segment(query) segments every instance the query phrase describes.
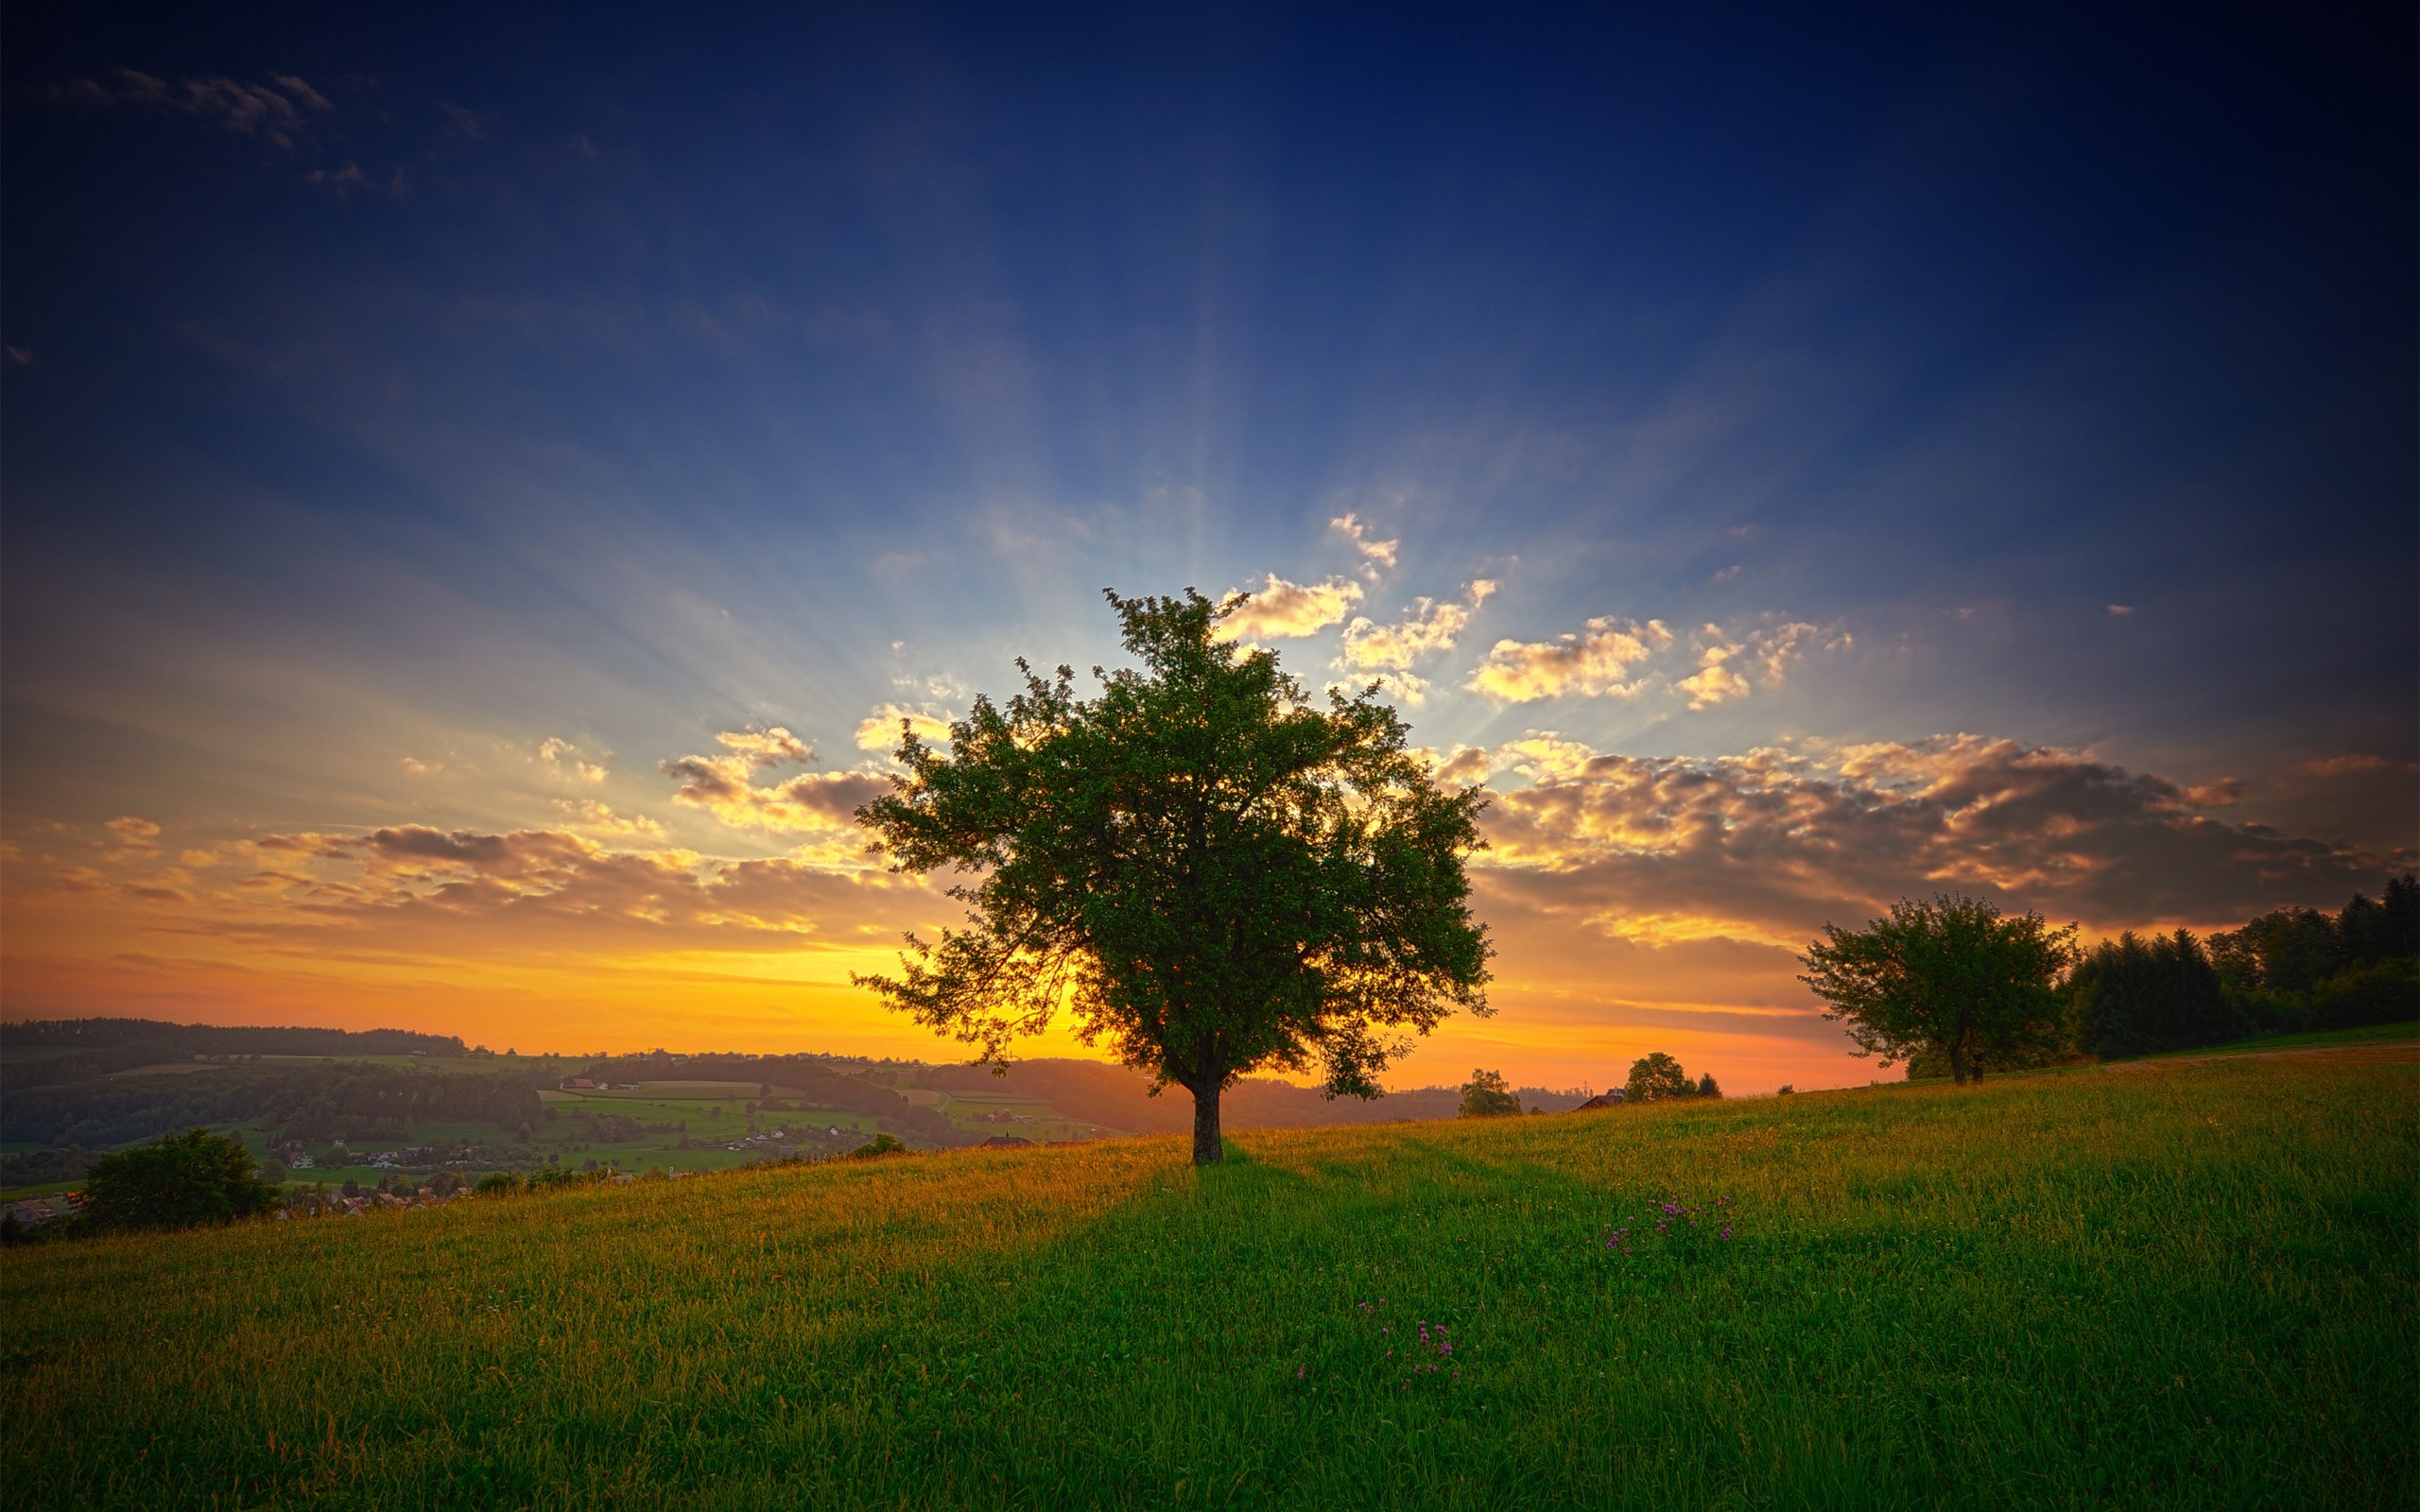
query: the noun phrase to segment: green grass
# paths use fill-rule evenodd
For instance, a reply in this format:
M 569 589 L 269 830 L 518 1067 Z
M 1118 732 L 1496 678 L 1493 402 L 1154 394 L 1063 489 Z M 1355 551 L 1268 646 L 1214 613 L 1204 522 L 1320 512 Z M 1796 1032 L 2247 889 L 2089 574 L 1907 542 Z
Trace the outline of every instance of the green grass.
M 2415 1297 L 2420 1292 L 2420 1070 L 2387 1054 L 2147 1066 L 2129 1074 L 1863 1091 L 1509 1121 L 1258 1133 L 1236 1140 L 1240 1160 L 1196 1174 L 1175 1139 L 765 1171 L 463 1204 L 433 1211 L 22 1247 L 0 1258 L 0 1486 L 12 1504 L 457 1506 L 2410 1505 L 2414 1492 Z M 1735 1238 L 1679 1243 L 1636 1231 L 1626 1255 L 1603 1246 L 1665 1197 L 1729 1211 Z M 1446 1325 L 1454 1352 L 1417 1355 L 1417 1323 Z

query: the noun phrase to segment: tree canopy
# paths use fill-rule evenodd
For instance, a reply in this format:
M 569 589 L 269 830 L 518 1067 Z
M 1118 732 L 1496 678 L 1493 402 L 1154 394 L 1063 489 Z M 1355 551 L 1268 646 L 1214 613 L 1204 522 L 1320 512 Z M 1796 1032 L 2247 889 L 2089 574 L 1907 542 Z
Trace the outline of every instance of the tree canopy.
M 88 1169 L 83 1219 L 96 1227 L 138 1228 L 192 1227 L 262 1213 L 276 1206 L 280 1189 L 259 1178 L 252 1157 L 240 1142 L 199 1127 L 99 1158 Z
M 1520 1101 L 1499 1072 L 1475 1068 L 1471 1081 L 1462 1085 L 1459 1113 L 1464 1117 L 1494 1117 L 1518 1114 L 1521 1110 Z
M 1986 1064 L 2007 1060 L 2058 1040 L 2063 1032 L 2054 985 L 2074 955 L 2075 925 L 2053 929 L 2035 913 L 2005 917 L 1989 902 L 1944 894 L 1927 902 L 1902 899 L 1887 916 L 1856 932 L 1825 924 L 1826 939 L 1811 942 L 1802 960 L 1808 970 L 1801 978 L 1831 1007 L 1824 1017 L 1843 1022 L 1859 1056 L 1880 1053 L 1884 1066 L 1930 1048 L 1945 1056 L 1958 1083 L 1980 1076 Z
M 1634 1061 L 1630 1069 L 1625 1087 L 1624 1098 L 1629 1104 L 1694 1096 L 1698 1090 L 1677 1059 L 1666 1052 L 1652 1052 Z
M 1316 708 L 1268 650 L 1239 648 L 1219 632 L 1241 596 L 1215 605 L 1189 589 L 1183 597 L 1108 598 L 1140 668 L 1102 673 L 1098 697 L 1079 699 L 1068 666 L 1046 679 L 1019 661 L 1026 687 L 1001 705 L 980 696 L 942 750 L 904 728 L 894 791 L 857 811 L 897 870 L 953 868 L 967 878 L 949 891 L 969 908 L 968 923 L 929 943 L 911 935 L 897 976 L 856 976 L 886 1002 L 1002 1066 L 1009 1044 L 1070 1010 L 1080 1038 L 1194 1095 L 1196 1162 L 1219 1160 L 1219 1093 L 1236 1077 L 1259 1067 L 1320 1071 L 1329 1095 L 1377 1096 L 1379 1072 L 1456 1007 L 1484 1015 L 1489 943 L 1468 912 L 1463 856 L 1481 846 L 1475 823 L 1484 794 L 1443 791 L 1408 746 L 1406 726 L 1370 689 Z
M 2068 980 L 2077 1048 L 2105 1059 L 2218 1042 L 2248 1032 L 2251 1026 L 2229 1001 L 2221 977 L 2199 940 L 2181 927 L 2172 934 L 2142 939 L 2129 930 L 2115 940 L 2103 940 L 2083 954 Z

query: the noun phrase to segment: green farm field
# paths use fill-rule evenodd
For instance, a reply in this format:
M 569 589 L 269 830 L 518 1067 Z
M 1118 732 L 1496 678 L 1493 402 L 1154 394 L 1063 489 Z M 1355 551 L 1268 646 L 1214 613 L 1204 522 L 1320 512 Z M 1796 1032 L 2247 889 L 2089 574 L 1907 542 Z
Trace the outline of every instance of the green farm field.
M 1196 1173 L 1177 1138 L 851 1162 L 488 1199 L 410 1213 L 22 1246 L 0 1256 L 8 1329 L 0 1393 L 0 1485 L 12 1506 L 634 1507 L 2410 1505 L 2420 1400 L 2420 1069 L 2408 1043 L 1985 1082 L 1618 1109 L 1600 1114 L 1245 1134 L 1225 1164 Z

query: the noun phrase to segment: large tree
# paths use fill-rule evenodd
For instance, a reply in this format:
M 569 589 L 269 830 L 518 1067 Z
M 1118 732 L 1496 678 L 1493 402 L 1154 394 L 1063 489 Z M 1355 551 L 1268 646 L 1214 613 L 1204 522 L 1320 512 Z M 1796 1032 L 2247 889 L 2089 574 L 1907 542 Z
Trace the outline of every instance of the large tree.
M 1638 1103 L 1695 1096 L 1695 1087 L 1677 1059 L 1666 1052 L 1653 1052 L 1634 1061 L 1630 1069 L 1625 1089 L 1625 1101 Z
M 2052 930 L 2037 914 L 2004 916 L 1989 902 L 1943 894 L 1929 902 L 1904 899 L 1860 932 L 1825 924 L 1825 939 L 1812 942 L 1801 961 L 1809 969 L 1802 978 L 1831 1008 L 1824 1017 L 1843 1022 L 1859 1056 L 1880 1053 L 1882 1066 L 1929 1049 L 1945 1056 L 1958 1083 L 1980 1076 L 1987 1063 L 2002 1063 L 2055 1041 L 2061 1029 L 2053 984 L 2074 955 L 2074 924 Z
M 857 811 L 897 870 L 954 868 L 968 878 L 949 890 L 969 907 L 968 924 L 930 944 L 910 935 L 899 975 L 855 977 L 887 1002 L 1003 1067 L 1008 1045 L 1068 1010 L 1084 1043 L 1105 1042 L 1127 1063 L 1194 1096 L 1196 1164 L 1220 1159 L 1219 1094 L 1238 1076 L 1261 1067 L 1322 1073 L 1328 1095 L 1377 1096 L 1380 1071 L 1457 1006 L 1484 1015 L 1489 942 L 1468 912 L 1463 856 L 1481 845 L 1474 823 L 1485 795 L 1442 790 L 1408 746 L 1406 726 L 1371 690 L 1315 706 L 1268 650 L 1239 648 L 1219 632 L 1241 597 L 1216 605 L 1189 589 L 1182 598 L 1108 596 L 1139 668 L 1102 674 L 1098 697 L 1078 699 L 1069 667 L 1045 679 L 1020 661 L 1027 685 L 1002 706 L 980 696 L 940 749 L 904 728 L 894 791 Z

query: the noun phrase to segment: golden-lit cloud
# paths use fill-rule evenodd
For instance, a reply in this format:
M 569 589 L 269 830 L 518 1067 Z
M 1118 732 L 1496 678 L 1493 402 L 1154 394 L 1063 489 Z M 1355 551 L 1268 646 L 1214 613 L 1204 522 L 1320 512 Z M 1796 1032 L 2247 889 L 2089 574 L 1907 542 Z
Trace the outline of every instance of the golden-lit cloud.
M 857 950 L 930 920 L 936 897 L 918 881 L 858 863 L 830 868 L 809 858 L 717 859 L 676 848 L 623 849 L 565 830 L 468 831 L 408 824 L 383 827 L 332 848 L 316 837 L 265 836 L 246 844 L 250 850 L 303 857 L 296 865 L 257 870 L 227 889 L 207 895 L 154 882 L 117 884 L 96 871 L 60 881 L 70 891 L 106 890 L 168 911 L 151 916 L 150 929 L 280 950 L 341 948 L 487 954 L 502 959 L 576 948 L 629 953 L 667 950 L 756 953 L 833 945 Z
M 1428 763 L 1433 775 L 1440 781 L 1466 787 L 1480 785 L 1486 782 L 1490 773 L 1490 751 L 1483 747 L 1459 747 L 1449 754 L 1424 748 L 1419 752 Z
M 1351 671 L 1377 673 L 1377 680 L 1399 691 L 1409 704 L 1420 704 L 1428 684 L 1411 672 L 1419 659 L 1451 649 L 1478 610 L 1495 590 L 1496 584 L 1483 577 L 1469 584 L 1464 603 L 1440 602 L 1425 597 L 1415 599 L 1401 622 L 1382 626 L 1364 616 L 1356 616 L 1344 629 L 1339 663 Z
M 1646 690 L 1648 679 L 1630 680 L 1630 672 L 1672 643 L 1671 631 L 1657 619 L 1644 623 L 1600 616 L 1587 621 L 1582 631 L 1539 644 L 1498 640 L 1465 684 L 1472 690 L 1506 702 L 1526 702 L 1568 695 L 1628 697 Z
M 1400 540 L 1374 540 L 1356 514 L 1350 512 L 1330 521 L 1330 529 L 1345 537 L 1364 559 L 1374 580 L 1375 569 L 1392 569 L 1396 566 Z
M 602 782 L 611 775 L 604 765 L 582 759 L 579 746 L 559 737 L 547 737 L 537 747 L 537 758 L 549 772 L 568 780 L 587 783 Z
M 754 776 L 765 769 L 813 760 L 813 749 L 782 728 L 721 733 L 716 737 L 730 754 L 687 756 L 662 763 L 663 772 L 681 781 L 672 800 L 705 812 L 728 827 L 783 833 L 849 830 L 858 806 L 890 790 L 888 778 L 874 772 L 846 771 L 801 774 L 769 785 L 758 785 Z
M 947 745 L 949 738 L 949 722 L 947 718 L 925 710 L 886 702 L 857 725 L 855 742 L 860 750 L 889 753 L 898 747 L 904 725 L 927 745 Z
M 1688 697 L 1687 707 L 1694 711 L 1749 695 L 1752 686 L 1747 679 L 1725 664 L 1746 649 L 1738 644 L 1727 644 L 1718 640 L 1700 650 L 1699 671 L 1675 682 L 1675 689 Z M 1708 626 L 1705 630 L 1719 637 L 1715 627 Z
M 1254 591 L 1220 620 L 1215 634 L 1223 641 L 1305 637 L 1340 621 L 1363 596 L 1362 585 L 1347 578 L 1331 578 L 1316 584 L 1297 584 L 1270 574 L 1264 587 Z
M 1972 892 L 2100 928 L 2234 922 L 2283 902 L 2377 888 L 2389 870 L 2412 864 L 2408 850 L 2386 855 L 2207 817 L 2207 795 L 2075 751 L 1961 733 L 1917 742 L 1765 750 L 1704 761 L 1606 755 L 1541 734 L 1498 748 L 1491 764 L 1531 776 L 1531 785 L 1496 795 L 1482 822 L 1492 847 L 1481 861 L 1531 902 L 1632 936 L 1712 932 L 1775 944 L 1804 942 L 1824 922 L 1859 923 L 1898 899 L 1945 888 Z
M 645 816 L 624 816 L 596 799 L 556 799 L 554 806 L 575 833 L 593 838 L 661 842 L 668 836 L 661 822 Z
M 1803 657 L 1810 644 L 1821 644 L 1827 649 L 1843 649 L 1853 643 L 1847 632 L 1834 632 L 1828 640 L 1813 624 L 1792 622 L 1734 637 L 1716 625 L 1705 624 L 1694 641 L 1699 650 L 1698 671 L 1674 682 L 1674 690 L 1687 698 L 1687 708 L 1695 711 L 1749 696 L 1754 687 L 1778 688 L 1786 681 L 1789 667 Z
M 122 816 L 105 822 L 104 828 L 115 837 L 119 845 L 131 850 L 149 852 L 153 848 L 152 844 L 162 833 L 161 826 L 155 822 L 132 816 Z
M 775 727 L 717 733 L 716 740 L 752 768 L 807 763 L 813 759 L 813 749 L 785 728 Z

